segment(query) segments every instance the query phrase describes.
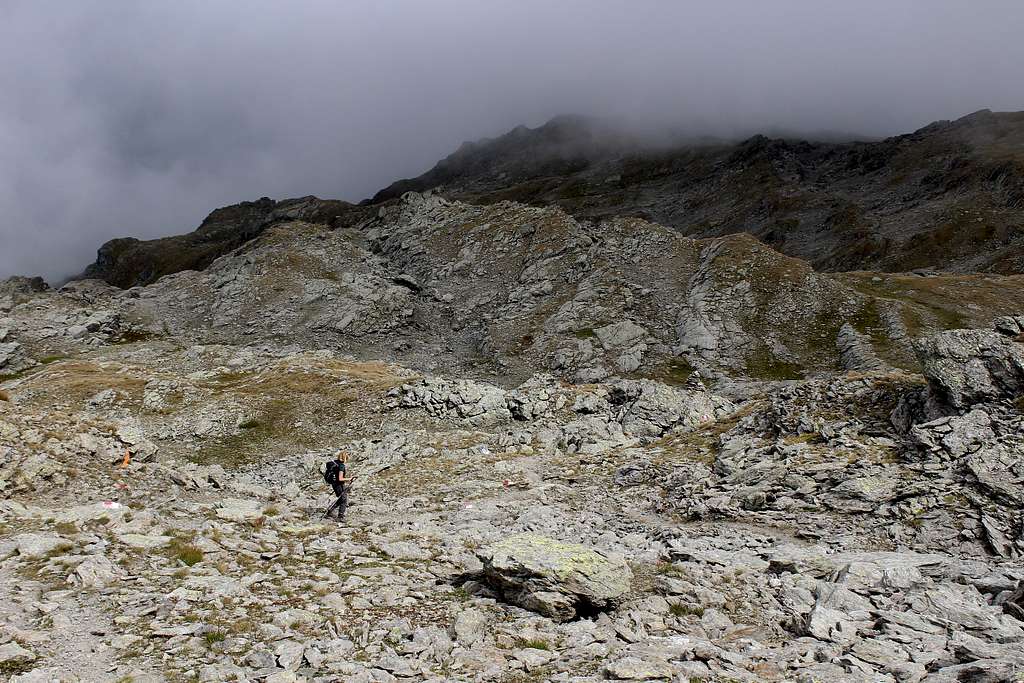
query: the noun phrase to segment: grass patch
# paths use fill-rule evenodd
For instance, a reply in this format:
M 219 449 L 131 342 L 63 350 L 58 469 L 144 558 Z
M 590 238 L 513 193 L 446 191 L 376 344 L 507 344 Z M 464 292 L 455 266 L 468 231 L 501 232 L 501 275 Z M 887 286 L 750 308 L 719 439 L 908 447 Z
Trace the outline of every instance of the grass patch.
M 681 386 L 686 383 L 693 373 L 694 368 L 686 358 L 679 357 L 672 358 L 655 368 L 649 373 L 644 376 L 650 379 L 659 381 L 672 386 Z
M 74 523 L 68 522 L 62 522 L 55 524 L 54 528 L 57 533 L 61 535 L 72 535 L 78 533 L 78 528 Z
M 660 575 L 677 577 L 685 575 L 678 566 L 670 562 L 658 562 L 655 566 L 655 573 Z
M 48 560 L 64 554 L 70 551 L 75 547 L 70 543 L 61 543 L 45 554 L 45 556 Z
M 33 662 L 7 662 L 3 663 L 0 663 L 0 676 L 7 677 L 12 677 L 16 675 L 24 674 L 36 668 L 37 664 Z
M 699 618 L 703 616 L 705 611 L 705 608 L 701 606 L 693 606 L 679 602 L 675 602 L 669 604 L 669 613 L 673 616 L 681 618 L 688 616 L 695 616 Z
M 757 379 L 779 381 L 800 379 L 803 375 L 800 366 L 780 360 L 765 346 L 762 346 L 749 355 L 746 361 L 746 366 L 748 374 Z
M 217 630 L 211 630 L 203 633 L 203 641 L 209 646 L 222 642 L 226 639 L 226 635 L 223 631 Z
M 786 436 L 782 441 L 787 445 L 808 444 L 821 443 L 824 441 L 817 432 L 812 432 L 799 435 L 794 435 Z
M 204 465 L 217 464 L 232 466 L 257 461 L 271 451 L 283 448 L 316 448 L 328 437 L 331 427 L 345 420 L 348 408 L 363 392 L 378 393 L 412 378 L 397 376 L 393 367 L 381 362 L 356 362 L 319 358 L 306 363 L 281 364 L 257 373 L 225 373 L 202 384 L 217 393 L 235 397 L 248 404 L 255 404 L 255 414 L 240 424 L 237 433 L 211 438 L 204 442 L 200 450 L 189 455 L 189 460 Z
M 248 462 L 259 456 L 269 442 L 290 436 L 295 419 L 292 404 L 283 400 L 273 400 L 264 407 L 260 417 L 247 420 L 241 425 L 239 433 L 212 439 L 203 444 L 202 449 L 189 457 L 192 461 L 204 465 L 216 464 L 229 465 Z
M 39 361 L 40 364 L 47 365 L 66 359 L 68 356 L 64 354 L 55 354 L 42 357 Z
M 129 396 L 134 400 L 140 400 L 146 381 L 127 372 L 127 368 L 116 363 L 98 363 L 86 361 L 65 361 L 58 366 L 35 373 L 29 381 L 34 389 L 38 390 L 40 400 L 47 399 L 60 402 L 81 403 L 103 390 L 111 389 Z
M 175 539 L 168 545 L 168 551 L 172 557 L 190 567 L 202 561 L 204 557 L 203 551 L 194 545 L 186 542 L 180 539 Z
M 596 338 L 596 333 L 593 328 L 585 328 L 578 330 L 574 331 L 574 336 L 579 339 L 589 339 Z
M 521 649 L 536 649 L 546 651 L 550 651 L 552 648 L 548 641 L 538 638 L 531 638 L 527 639 L 516 639 L 516 646 Z

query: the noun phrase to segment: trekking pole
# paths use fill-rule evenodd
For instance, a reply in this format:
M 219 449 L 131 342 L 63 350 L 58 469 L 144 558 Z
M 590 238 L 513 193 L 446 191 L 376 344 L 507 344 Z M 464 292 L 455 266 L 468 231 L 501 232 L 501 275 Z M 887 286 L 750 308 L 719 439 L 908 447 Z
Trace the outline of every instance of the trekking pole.
M 339 496 L 335 502 L 328 508 L 322 517 L 322 519 L 326 519 L 335 508 L 339 505 L 341 501 L 343 496 Z

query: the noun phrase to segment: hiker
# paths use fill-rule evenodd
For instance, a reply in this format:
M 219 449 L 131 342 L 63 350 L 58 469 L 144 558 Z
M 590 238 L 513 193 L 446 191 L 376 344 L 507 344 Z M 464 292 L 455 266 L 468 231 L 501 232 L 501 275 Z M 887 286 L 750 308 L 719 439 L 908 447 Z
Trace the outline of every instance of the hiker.
M 326 462 L 324 475 L 326 482 L 331 486 L 336 499 L 334 503 L 323 516 L 328 518 L 333 510 L 337 508 L 339 521 L 343 521 L 348 501 L 348 491 L 346 484 L 355 478 L 347 476 L 347 464 L 349 456 L 345 450 L 339 450 L 335 455 L 334 459 Z

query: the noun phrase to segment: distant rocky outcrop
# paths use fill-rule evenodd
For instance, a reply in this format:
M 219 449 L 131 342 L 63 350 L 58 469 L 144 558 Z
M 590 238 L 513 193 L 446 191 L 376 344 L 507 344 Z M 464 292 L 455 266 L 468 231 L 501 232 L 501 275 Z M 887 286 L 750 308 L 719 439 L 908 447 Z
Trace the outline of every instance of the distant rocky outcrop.
M 535 129 L 518 128 L 498 138 L 466 144 L 419 177 L 399 181 L 375 194 L 372 203 L 396 198 L 405 192 L 437 189 L 449 197 L 480 203 L 514 200 L 535 205 L 557 205 L 579 218 L 636 216 L 672 227 L 685 235 L 704 238 L 745 231 L 784 253 L 804 259 L 819 269 L 904 271 L 919 268 L 953 271 L 1024 272 L 1024 238 L 1019 217 L 1024 201 L 1024 112 L 999 113 L 983 110 L 954 121 L 938 121 L 914 132 L 877 141 L 821 142 L 757 135 L 738 143 L 716 140 L 656 142 L 615 131 L 605 124 L 581 117 L 561 117 Z
M 344 227 L 363 218 L 368 212 L 345 202 L 336 200 L 323 200 L 310 196 L 301 198 L 276 201 L 266 198 L 214 210 L 195 231 L 186 234 L 144 241 L 129 237 L 110 240 L 99 248 L 96 261 L 85 269 L 83 277 L 100 279 L 118 287 L 127 288 L 151 283 L 163 276 L 185 270 L 203 270 L 216 259 L 256 237 L 272 225 L 287 221 L 302 221 Z

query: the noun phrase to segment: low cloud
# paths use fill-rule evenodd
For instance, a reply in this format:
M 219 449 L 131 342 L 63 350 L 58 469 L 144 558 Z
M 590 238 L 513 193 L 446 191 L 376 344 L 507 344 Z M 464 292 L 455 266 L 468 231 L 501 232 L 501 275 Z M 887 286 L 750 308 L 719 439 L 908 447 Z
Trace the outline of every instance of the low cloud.
M 577 113 L 628 120 L 652 130 L 673 128 L 698 134 L 735 135 L 775 129 L 885 135 L 904 132 L 941 118 L 953 118 L 977 109 L 1024 109 L 1019 83 L 1024 56 L 1024 4 L 1012 0 L 969 3 L 934 0 L 859 3 L 734 0 L 714 4 L 642 1 L 386 2 L 171 2 L 7 0 L 0 9 L 6 37 L 0 43 L 0 207 L 0 275 L 40 273 L 53 280 L 81 271 L 102 241 L 118 236 L 149 237 L 191 231 L 212 208 L 266 195 L 277 198 L 310 194 L 358 201 L 397 178 L 419 174 L 464 140 L 496 135 L 518 124 L 537 125 L 559 113 Z

